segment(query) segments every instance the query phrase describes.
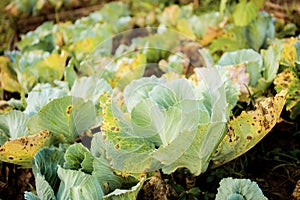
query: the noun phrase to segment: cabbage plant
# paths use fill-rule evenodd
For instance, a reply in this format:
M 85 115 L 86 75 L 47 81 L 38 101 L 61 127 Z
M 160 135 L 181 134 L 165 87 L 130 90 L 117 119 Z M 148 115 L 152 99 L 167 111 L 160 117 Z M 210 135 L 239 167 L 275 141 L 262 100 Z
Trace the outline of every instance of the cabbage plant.
M 111 162 L 112 168 L 125 172 L 136 173 L 146 172 L 161 168 L 166 173 L 171 173 L 180 167 L 187 167 L 193 174 L 198 175 L 207 169 L 211 157 L 218 145 L 225 135 L 226 131 L 226 124 L 229 118 L 231 105 L 228 103 L 224 81 L 230 81 L 230 79 L 222 79 L 216 67 L 196 70 L 200 81 L 196 84 L 186 79 L 179 79 L 169 82 L 162 78 L 151 77 L 132 81 L 124 90 L 124 99 L 127 111 L 125 115 L 117 106 L 109 95 L 103 95 L 100 99 L 100 104 L 102 108 L 103 120 L 101 124 L 101 135 L 95 139 L 105 151 L 106 157 Z M 237 96 L 240 93 L 235 91 Z
M 231 177 L 227 178 L 224 178 L 220 181 L 217 195 L 216 196 L 215 200 L 249 200 L 253 199 L 262 200 L 267 200 L 267 199 L 263 194 L 263 193 L 257 184 L 257 183 L 248 179 L 234 179 Z

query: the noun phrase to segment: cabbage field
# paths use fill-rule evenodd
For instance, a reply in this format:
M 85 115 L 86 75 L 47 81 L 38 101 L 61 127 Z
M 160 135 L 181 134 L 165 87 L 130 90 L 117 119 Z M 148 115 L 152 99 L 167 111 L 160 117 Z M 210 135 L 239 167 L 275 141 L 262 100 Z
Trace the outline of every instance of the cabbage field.
M 300 5 L 299 1 L 221 0 L 137 1 L 133 0 L 113 1 L 85 0 L 6 0 L 1 2 L 0 33 L 0 199 L 55 200 L 94 200 L 175 199 L 186 200 L 193 199 L 240 200 L 291 199 L 300 200 L 300 18 Z

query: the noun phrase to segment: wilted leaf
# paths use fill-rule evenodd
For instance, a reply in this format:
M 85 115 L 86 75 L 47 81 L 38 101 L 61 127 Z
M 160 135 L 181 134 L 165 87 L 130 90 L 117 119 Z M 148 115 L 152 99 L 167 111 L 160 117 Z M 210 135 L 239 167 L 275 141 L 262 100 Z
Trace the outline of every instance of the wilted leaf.
M 221 165 L 230 161 L 245 153 L 259 142 L 274 126 L 279 118 L 285 102 L 287 92 L 285 89 L 274 97 L 269 97 L 257 102 L 255 110 L 249 111 L 248 112 L 244 111 L 238 116 L 230 120 L 228 124 L 228 130 L 227 134 L 220 144 L 215 154 L 212 159 L 215 165 Z
M 94 171 L 93 171 L 92 175 L 96 176 L 101 183 L 104 187 L 105 194 L 109 194 L 108 193 L 113 191 L 118 188 L 127 187 L 130 185 L 134 184 L 138 181 L 134 177 L 126 173 L 123 177 L 119 174 L 123 172 L 118 171 L 116 172 L 112 171 L 112 169 L 110 165 L 110 161 L 106 159 L 105 149 L 106 145 L 104 139 L 103 141 L 103 136 L 100 132 L 95 134 L 92 140 L 91 151 L 92 154 L 95 158 L 93 164 Z
M 21 165 L 24 167 L 31 167 L 31 162 L 36 152 L 41 148 L 50 145 L 51 141 L 51 136 L 52 134 L 48 131 L 40 131 L 40 132 L 34 135 L 25 136 L 11 140 L 8 141 L 3 144 L 0 148 L 0 160 L 7 162 Z
M 98 44 L 95 38 L 89 37 L 88 37 L 84 39 L 76 42 L 72 45 L 70 46 L 70 50 L 73 51 L 73 50 L 77 52 L 84 52 L 89 53 L 87 52 L 92 52 Z

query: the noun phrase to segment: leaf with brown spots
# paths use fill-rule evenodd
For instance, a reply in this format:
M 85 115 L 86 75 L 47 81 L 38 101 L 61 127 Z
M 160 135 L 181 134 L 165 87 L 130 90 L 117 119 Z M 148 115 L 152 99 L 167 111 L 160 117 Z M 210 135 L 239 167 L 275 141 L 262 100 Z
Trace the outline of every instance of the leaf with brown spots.
M 275 89 L 278 92 L 288 88 L 288 90 L 286 102 L 286 110 L 291 112 L 290 113 L 290 117 L 293 119 L 297 119 L 296 118 L 300 113 L 300 81 L 297 77 L 295 73 L 288 69 L 285 69 L 284 71 L 277 75 L 277 76 L 274 81 Z
M 66 110 L 67 117 L 68 116 L 70 116 L 73 106 L 71 105 L 69 105 Z
M 299 40 L 296 38 L 290 37 L 292 38 L 287 39 L 283 45 L 283 49 L 281 53 L 280 64 L 287 66 L 295 66 L 295 63 L 297 59 L 297 51 L 294 45 L 295 42 Z
M 226 163 L 238 157 L 246 152 L 257 144 L 275 125 L 280 116 L 282 110 L 285 103 L 286 98 L 287 90 L 283 90 L 274 97 L 266 98 L 258 102 L 257 102 L 255 110 L 247 111 L 249 112 L 243 111 L 239 116 L 234 118 L 229 121 L 228 126 L 228 130 L 227 134 L 222 141 L 217 149 L 215 154 L 212 159 L 215 166 L 218 166 Z
M 43 147 L 48 146 L 51 142 L 51 138 L 52 134 L 48 130 L 44 130 L 34 135 L 25 136 L 11 140 L 8 141 L 3 144 L 4 145 L 0 147 L 0 160 L 2 161 L 20 165 L 22 165 L 22 167 L 27 168 L 31 167 L 31 162 L 33 158 L 37 151 Z
M 153 144 L 148 141 L 145 138 L 133 135 L 133 130 L 131 124 L 127 120 L 124 115 L 112 99 L 110 95 L 106 91 L 99 99 L 99 104 L 102 110 L 103 119 L 101 123 L 101 131 L 102 137 L 97 137 L 97 144 L 103 143 L 105 147 L 106 156 L 110 161 L 112 168 L 125 172 L 132 173 L 142 173 L 148 168 L 152 170 L 158 168 L 159 162 L 150 156 L 150 153 L 155 149 Z M 138 160 L 140 162 L 135 162 Z

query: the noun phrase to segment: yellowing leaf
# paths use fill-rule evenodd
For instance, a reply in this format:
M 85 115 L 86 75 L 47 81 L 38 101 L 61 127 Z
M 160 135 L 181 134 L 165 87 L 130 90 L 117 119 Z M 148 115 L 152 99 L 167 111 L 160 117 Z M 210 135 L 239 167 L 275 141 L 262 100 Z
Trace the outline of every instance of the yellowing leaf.
M 145 139 L 137 136 L 133 136 L 133 132 L 132 128 L 126 119 L 124 115 L 115 105 L 108 93 L 104 93 L 99 99 L 99 103 L 102 110 L 103 119 L 101 125 L 101 133 L 104 141 L 106 157 L 110 160 L 110 164 L 114 169 L 122 171 L 125 173 L 140 173 L 154 168 L 157 169 L 159 164 L 160 163 L 150 156 L 150 152 L 154 151 L 154 145 Z M 140 162 L 135 162 L 137 160 Z
M 71 47 L 70 45 L 70 50 L 73 50 L 81 52 L 81 51 L 84 52 L 90 52 L 94 50 L 97 44 L 96 43 L 95 38 L 88 37 L 88 38 L 83 39 L 85 40 L 78 41 L 74 44 Z
M 55 35 L 55 44 L 60 47 L 64 45 L 64 41 L 63 34 L 61 31 L 58 31 Z
M 4 56 L 0 56 L 0 87 L 7 91 L 12 92 L 20 92 L 21 88 L 21 87 L 18 81 L 17 82 L 17 77 L 15 73 L 12 69 L 9 68 L 9 58 Z
M 285 70 L 277 75 L 274 81 L 275 89 L 278 92 L 288 88 L 288 91 L 286 103 L 286 110 L 291 112 L 290 115 L 291 118 L 294 119 L 300 114 L 300 81 L 293 72 L 288 69 L 285 69 Z
M 57 75 L 56 79 L 60 80 L 61 79 L 63 75 L 66 62 L 68 55 L 69 54 L 65 51 L 61 51 L 63 52 L 60 54 L 56 54 L 54 53 L 47 57 L 43 60 L 44 65 L 48 68 L 55 71 L 56 77 Z M 44 73 L 43 71 L 42 73 Z
M 112 100 L 107 91 L 104 94 L 100 96 L 99 101 L 100 106 L 102 109 L 103 121 L 102 119 L 101 128 L 102 134 L 106 134 L 108 132 L 120 132 L 119 126 L 118 128 L 117 125 L 117 121 L 110 108 L 111 104 L 111 100 Z
M 208 45 L 216 38 L 220 36 L 224 33 L 223 29 L 221 29 L 213 27 L 208 27 L 208 30 L 207 31 L 203 36 L 200 42 L 200 44 L 204 46 Z
M 234 51 L 241 49 L 248 48 L 248 46 L 246 38 L 244 36 L 244 28 L 242 27 L 232 27 L 226 31 L 221 35 L 212 41 L 210 46 L 209 47 L 209 48 L 212 54 L 213 53 L 219 51 L 227 52 Z
M 36 62 L 28 63 L 29 66 L 23 67 L 25 70 L 20 73 L 20 77 L 18 73 L 18 78 L 22 86 L 25 90 L 27 92 L 32 89 L 37 82 L 47 82 L 51 83 L 55 80 L 61 80 L 63 76 L 67 58 L 69 54 L 65 51 L 63 51 L 59 54 L 57 53 L 53 53 L 48 56 L 47 53 L 44 53 L 45 57 L 43 58 L 37 58 L 40 59 Z M 34 57 L 39 52 L 37 51 L 38 52 L 33 52 L 30 56 Z
M 5 142 L 0 148 L 0 160 L 2 161 L 11 163 L 21 165 L 24 167 L 29 167 L 31 166 L 31 162 L 34 156 L 39 149 L 43 147 L 48 146 L 51 138 L 51 133 L 48 131 L 44 130 L 34 135 L 31 135 L 22 137 Z
M 5 73 L 1 73 L 0 76 L 1 83 L 1 87 L 7 91 L 12 92 L 20 92 L 21 90 L 20 84 L 19 83 L 16 79 L 12 78 L 11 74 Z
M 298 40 L 294 38 L 290 38 L 287 42 L 283 44 L 283 49 L 281 53 L 280 63 L 289 66 L 294 66 L 297 59 L 296 50 L 295 46 L 292 44 Z
M 172 26 L 176 25 L 178 19 L 180 14 L 180 7 L 177 5 L 172 5 L 168 7 L 167 7 L 164 9 L 162 17 L 164 22 L 167 24 L 174 25 Z
M 232 160 L 245 153 L 259 142 L 274 126 L 279 118 L 285 102 L 287 90 L 283 90 L 274 97 L 266 98 L 258 102 L 257 102 L 255 110 L 247 111 L 249 112 L 244 111 L 237 117 L 230 120 L 228 124 L 228 130 L 227 134 L 222 141 L 219 146 L 215 154 L 212 159 L 214 163 L 214 165 L 218 166 L 228 162 Z
M 122 90 L 124 89 L 126 85 L 128 85 L 131 81 L 136 79 L 141 78 L 144 72 L 146 63 L 146 56 L 142 54 L 138 54 L 132 61 L 124 60 L 125 61 L 122 60 L 118 65 L 118 67 L 115 73 L 115 77 L 111 79 L 107 80 L 113 88 L 117 87 Z
M 274 81 L 276 91 L 280 91 L 286 88 L 289 88 L 292 84 L 292 83 L 296 81 L 297 79 L 296 75 L 288 69 L 285 69 L 285 70 L 277 75 Z
M 62 51 L 61 54 L 52 54 L 44 60 L 45 64 L 48 66 L 58 70 L 61 69 L 62 62 L 64 65 L 65 63 L 65 62 L 68 56 L 68 52 L 64 51 Z
M 192 29 L 192 27 L 190 23 L 187 19 L 182 19 L 178 20 L 178 21 L 176 25 L 176 27 L 180 33 L 181 33 L 188 37 L 189 39 L 194 40 L 196 39 L 196 37 Z

